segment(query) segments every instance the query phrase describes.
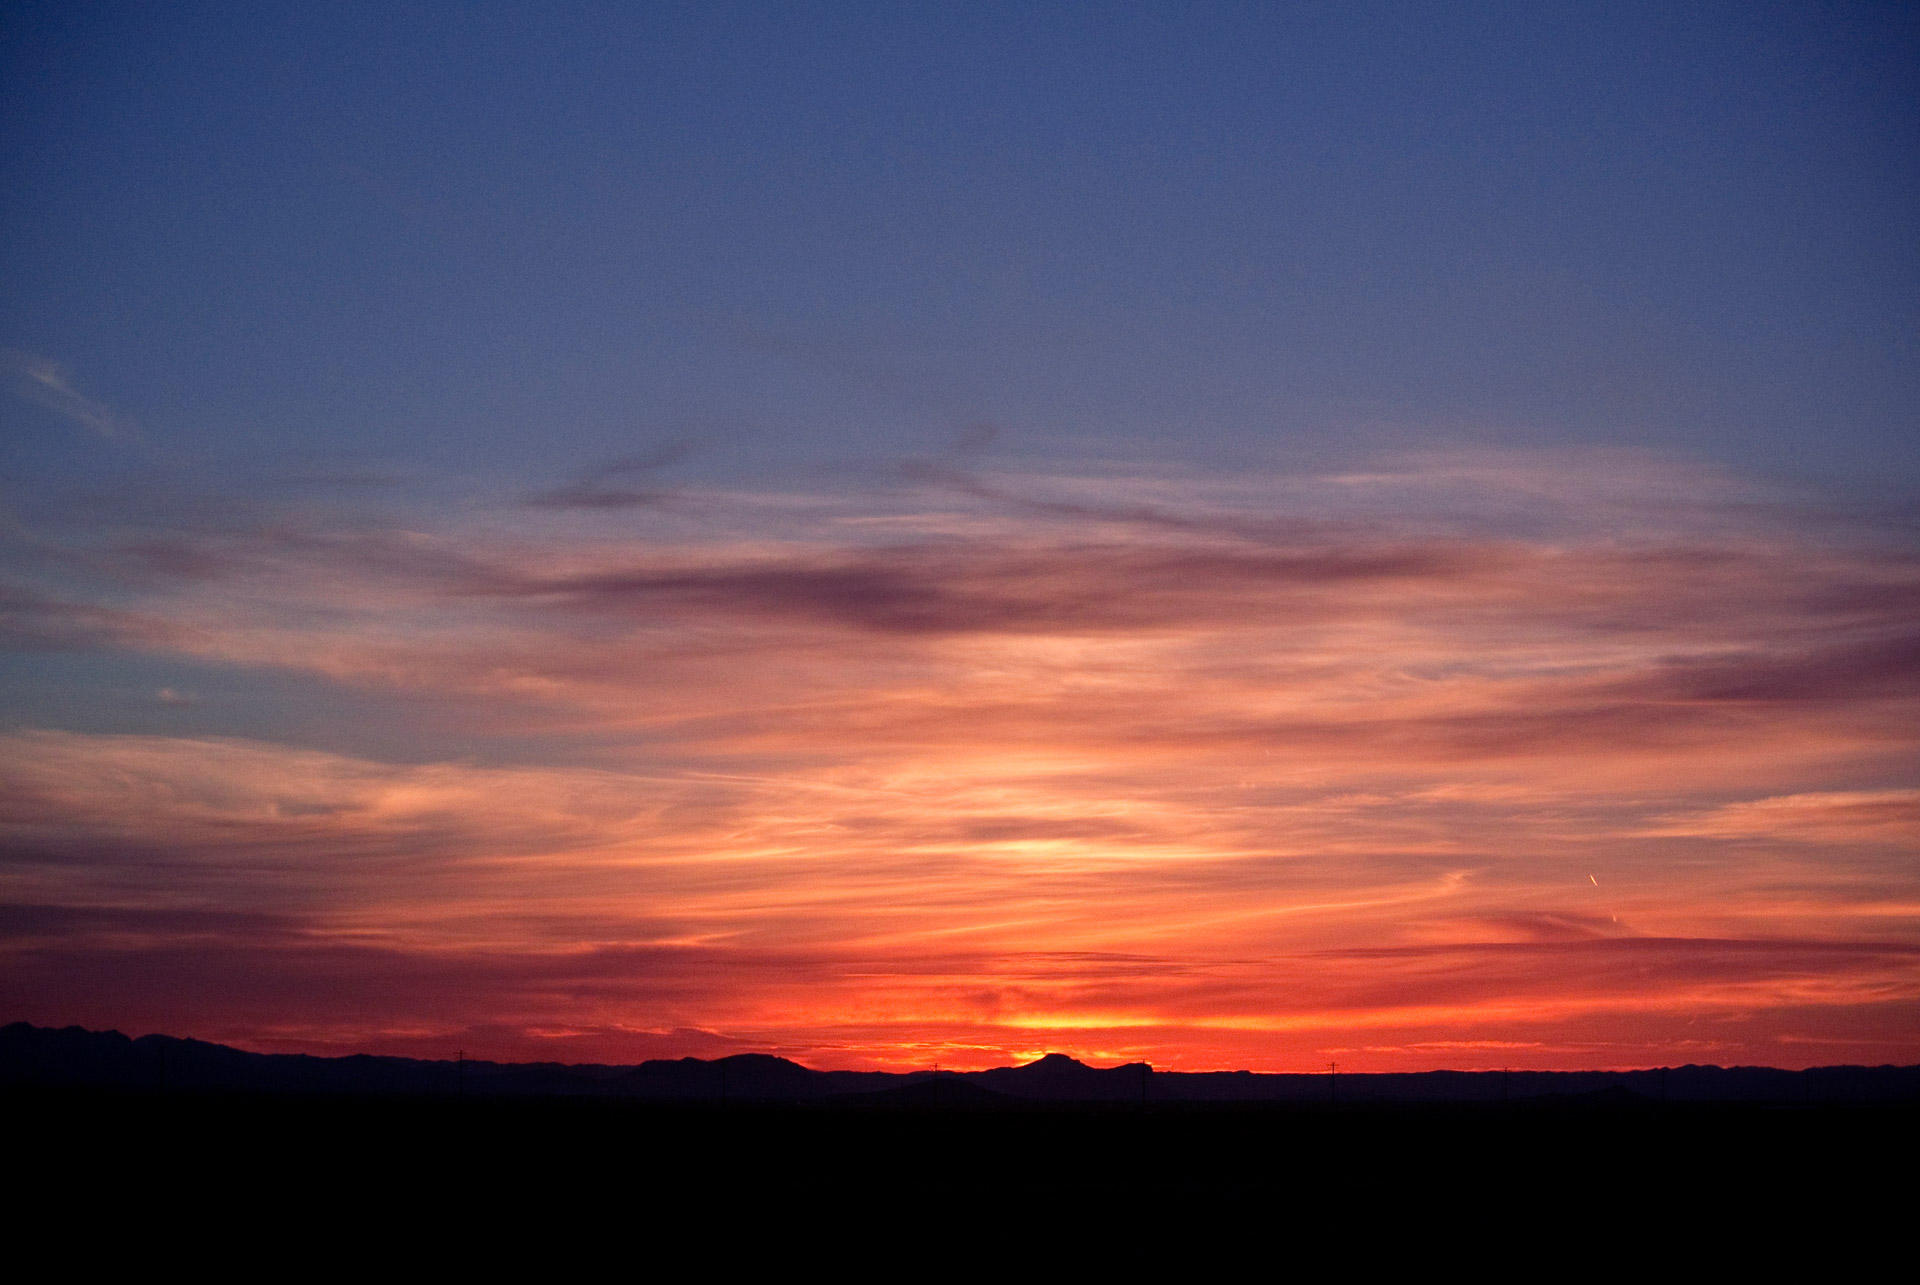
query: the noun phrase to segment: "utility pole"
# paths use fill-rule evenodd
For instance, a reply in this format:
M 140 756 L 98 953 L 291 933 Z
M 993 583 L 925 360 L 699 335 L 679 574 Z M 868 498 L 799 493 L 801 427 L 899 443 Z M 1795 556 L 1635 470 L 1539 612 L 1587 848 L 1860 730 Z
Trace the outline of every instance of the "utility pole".
M 464 1049 L 457 1051 L 456 1062 L 457 1097 L 464 1100 Z
M 1337 1062 L 1329 1062 L 1329 1080 L 1330 1103 L 1337 1103 Z

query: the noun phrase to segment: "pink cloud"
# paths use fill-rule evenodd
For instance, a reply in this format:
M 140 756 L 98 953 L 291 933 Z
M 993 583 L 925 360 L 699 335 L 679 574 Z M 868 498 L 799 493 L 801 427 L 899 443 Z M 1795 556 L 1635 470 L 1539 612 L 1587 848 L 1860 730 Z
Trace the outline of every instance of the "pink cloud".
M 92 534 L 62 555 L 93 580 L 22 595 L 34 639 L 312 677 L 497 745 L 487 761 L 390 762 L 246 737 L 13 731 L 0 747 L 0 894 L 9 902 L 10 1002 L 57 1021 L 59 1004 L 175 1015 L 199 1033 L 335 1047 L 481 1030 L 611 1049 L 697 1030 L 720 1047 L 806 1048 L 853 1065 L 946 1046 L 1006 1052 L 1041 1038 L 1195 1058 L 1311 1058 L 1333 1034 L 1351 1048 L 1599 1047 L 1640 1021 L 1651 1051 L 1702 1015 L 1805 1034 L 1809 1012 L 1881 1013 L 1912 1002 L 1920 918 L 1910 777 L 1920 722 L 1920 560 L 1698 479 L 1677 487 L 1632 456 L 1590 496 L 1546 459 L 1481 457 L 1308 482 L 933 477 L 891 500 L 677 494 L 673 505 L 586 502 L 411 523 L 241 510 L 218 523 L 158 517 Z M 582 526 L 597 511 L 639 529 Z

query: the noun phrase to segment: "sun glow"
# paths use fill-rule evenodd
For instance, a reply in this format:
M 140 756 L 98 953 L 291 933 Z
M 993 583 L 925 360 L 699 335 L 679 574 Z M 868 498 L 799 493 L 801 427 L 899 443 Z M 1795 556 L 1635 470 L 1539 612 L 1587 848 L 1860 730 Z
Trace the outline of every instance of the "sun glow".
M 604 542 L 584 551 L 525 526 L 508 539 L 456 528 L 263 541 L 224 580 L 162 582 L 117 609 L 118 645 L 320 677 L 345 698 L 392 701 L 495 750 L 479 759 L 416 762 L 294 747 L 259 737 L 10 732 L 3 766 L 10 841 L 42 857 L 9 867 L 14 901 L 61 906 L 14 946 L 16 996 L 166 1008 L 164 976 L 192 973 L 205 1035 L 264 1046 L 436 1049 L 449 1038 L 554 1057 L 770 1047 L 825 1065 L 989 1064 L 1039 1049 L 1100 1049 L 1158 1064 L 1313 1067 L 1334 1038 L 1356 1067 L 1432 1062 L 1433 1050 L 1576 1048 L 1651 1061 L 1711 1025 L 1721 1046 L 1767 1062 L 1841 1012 L 1899 1056 L 1920 1000 L 1914 790 L 1891 784 L 1915 748 L 1910 561 L 1699 515 L 1632 548 L 1568 534 L 1417 539 L 1391 523 L 1305 523 L 1222 509 L 1217 497 L 1181 527 L 1115 520 L 1065 540 L 1056 517 L 998 518 L 957 539 L 893 514 L 882 542 L 844 542 L 833 523 L 711 545 Z M 287 995 L 317 1016 L 295 1032 L 267 1015 Z M 94 963 L 85 995 L 62 979 L 78 951 Z M 788 523 L 804 504 L 755 507 Z

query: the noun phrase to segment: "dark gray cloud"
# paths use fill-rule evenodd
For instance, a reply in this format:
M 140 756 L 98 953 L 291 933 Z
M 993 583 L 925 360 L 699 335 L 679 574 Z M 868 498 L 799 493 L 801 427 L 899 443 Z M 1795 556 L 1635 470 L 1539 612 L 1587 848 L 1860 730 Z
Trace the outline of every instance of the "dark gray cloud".
M 35 587 L 0 584 L 0 650 L 20 652 L 123 649 L 141 650 L 162 648 L 178 643 L 186 631 L 162 618 L 116 607 L 74 600 Z
M 36 940 L 49 941 L 106 936 L 143 939 L 219 937 L 229 939 L 275 938 L 283 941 L 308 925 L 307 921 L 288 915 L 202 907 L 86 906 L 54 904 L 0 903 L 0 941 L 17 943 Z
M 588 471 L 569 484 L 533 494 L 525 501 L 530 507 L 548 509 L 616 510 L 660 503 L 672 497 L 674 491 L 649 483 L 653 475 L 693 454 L 698 446 L 689 440 L 669 444 L 649 453 L 615 460 Z
M 1460 578 L 1505 560 L 1497 551 L 1429 546 L 1324 547 L 1282 552 L 1101 546 L 1035 547 L 948 544 L 747 564 L 639 568 L 568 577 L 530 577 L 502 592 L 582 611 L 651 613 L 676 608 L 748 619 L 803 618 L 882 634 L 951 634 L 1192 624 L 1261 611 L 1254 602 L 1262 595 L 1356 583 Z M 1305 603 L 1272 602 L 1279 612 L 1317 610 Z
M 1756 703 L 1856 701 L 1875 698 L 1909 698 L 1920 696 L 1920 630 L 1891 637 L 1850 641 L 1831 646 L 1748 654 L 1725 658 L 1673 661 L 1643 681 L 1650 694 L 1675 699 L 1729 704 Z M 1896 612 L 1911 613 L 1911 605 L 1896 597 L 1890 604 Z

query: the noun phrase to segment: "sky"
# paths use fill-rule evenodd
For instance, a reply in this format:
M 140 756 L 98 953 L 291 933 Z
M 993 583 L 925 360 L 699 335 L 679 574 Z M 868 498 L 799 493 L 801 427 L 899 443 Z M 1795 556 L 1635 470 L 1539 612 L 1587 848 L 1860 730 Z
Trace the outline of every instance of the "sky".
M 999 1066 L 1050 1051 L 1178 1069 L 1390 1070 L 1920 1062 L 1920 13 L 1901 5 L 975 5 L 4 4 L 0 41 L 0 1018 L 195 1036 L 263 1050 L 604 1061 L 766 1050 L 826 1069 Z

